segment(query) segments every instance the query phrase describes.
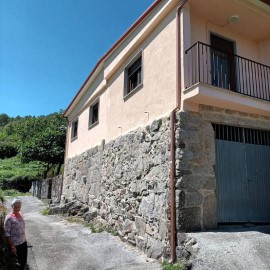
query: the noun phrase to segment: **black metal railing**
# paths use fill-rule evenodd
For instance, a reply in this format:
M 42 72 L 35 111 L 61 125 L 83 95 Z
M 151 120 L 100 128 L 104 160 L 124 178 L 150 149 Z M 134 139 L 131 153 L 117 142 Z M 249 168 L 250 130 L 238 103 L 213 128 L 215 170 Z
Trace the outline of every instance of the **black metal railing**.
M 200 42 L 197 42 L 185 52 L 187 57 L 188 65 L 187 67 L 189 72 L 188 79 L 186 86 L 187 88 L 195 84 L 200 82 L 211 85 L 260 99 L 270 101 L 270 67 L 240 56 L 230 53 Z

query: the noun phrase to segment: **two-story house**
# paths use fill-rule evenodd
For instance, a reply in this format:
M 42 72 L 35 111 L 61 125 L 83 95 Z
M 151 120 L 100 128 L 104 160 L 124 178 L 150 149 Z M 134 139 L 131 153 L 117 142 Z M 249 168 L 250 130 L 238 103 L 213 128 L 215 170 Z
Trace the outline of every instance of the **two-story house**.
M 90 206 L 95 217 L 116 228 L 121 236 L 146 252 L 149 256 L 157 258 L 166 255 L 169 248 L 174 259 L 174 249 L 177 244 L 177 233 L 188 231 L 216 229 L 219 224 L 230 223 L 259 223 L 270 222 L 270 34 L 270 4 L 268 0 L 156 0 L 149 8 L 126 32 L 97 63 L 64 113 L 69 121 L 67 136 L 63 194 L 68 198 L 74 198 Z

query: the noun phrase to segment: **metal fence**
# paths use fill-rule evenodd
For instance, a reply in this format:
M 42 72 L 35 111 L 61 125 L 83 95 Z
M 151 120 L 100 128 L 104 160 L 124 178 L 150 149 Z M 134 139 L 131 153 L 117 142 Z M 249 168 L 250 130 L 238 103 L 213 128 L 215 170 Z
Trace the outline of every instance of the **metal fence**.
M 251 60 L 219 49 L 209 45 L 199 42 L 197 42 L 185 52 L 188 59 L 188 65 L 189 77 L 186 86 L 187 88 L 199 82 L 211 85 L 249 96 L 268 101 L 270 101 L 270 67 Z

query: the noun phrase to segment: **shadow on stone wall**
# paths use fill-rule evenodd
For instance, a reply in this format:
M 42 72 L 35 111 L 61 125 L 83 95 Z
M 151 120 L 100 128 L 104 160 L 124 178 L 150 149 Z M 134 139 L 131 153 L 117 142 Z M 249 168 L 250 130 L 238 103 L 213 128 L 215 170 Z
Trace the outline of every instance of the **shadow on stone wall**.
M 69 214 L 73 214 L 73 210 L 81 205 L 90 208 L 85 215 L 87 222 L 99 223 L 116 231 L 123 240 L 137 247 L 147 254 L 147 256 L 156 259 L 168 257 L 170 247 L 169 242 L 170 233 L 169 200 L 170 195 L 168 190 L 170 157 L 169 138 L 169 116 L 156 120 L 145 127 L 141 127 L 108 142 L 103 141 L 100 145 L 87 150 L 81 154 L 66 160 L 64 172 L 63 192 L 62 196 L 66 204 L 74 202 L 75 206 L 66 205 Z

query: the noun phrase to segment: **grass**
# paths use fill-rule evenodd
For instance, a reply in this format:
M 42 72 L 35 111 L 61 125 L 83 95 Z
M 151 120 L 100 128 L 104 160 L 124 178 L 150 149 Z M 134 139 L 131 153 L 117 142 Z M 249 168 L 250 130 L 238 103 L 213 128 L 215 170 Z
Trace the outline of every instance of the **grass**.
M 38 178 L 40 174 L 43 170 L 43 165 L 39 162 L 22 163 L 19 157 L 15 155 L 15 157 L 3 159 L 0 159 L 0 182 L 6 179 L 10 179 L 11 180 L 19 178 L 24 177 L 30 180 L 32 179 L 34 180 Z
M 178 262 L 174 264 L 167 262 L 163 262 L 162 265 L 162 270 L 182 270 L 182 263 L 180 262 Z
M 31 194 L 29 193 L 24 193 L 14 189 L 10 189 L 6 190 L 1 190 L 0 195 L 0 196 L 7 197 L 13 197 L 24 196 L 28 196 Z
M 82 218 L 71 216 L 67 217 L 66 216 L 65 220 L 71 223 L 82 223 Z
M 43 215 L 48 215 L 49 211 L 49 208 L 45 207 L 47 208 L 44 208 L 39 212 Z
M 118 235 L 117 234 L 117 231 L 113 228 L 106 228 L 106 230 L 105 228 L 106 232 L 114 236 Z
M 93 234 L 94 233 L 100 233 L 104 231 L 114 236 L 118 235 L 117 234 L 117 232 L 113 228 L 100 225 L 92 223 L 87 225 Z
M 89 223 L 84 223 L 83 219 L 79 217 L 66 217 L 65 220 L 72 223 L 80 223 L 87 227 L 91 230 L 92 233 L 101 233 L 105 231 L 106 232 L 116 237 L 117 233 L 113 228 L 103 226 L 98 224 L 93 223 L 87 224 Z
M 117 232 L 115 231 L 116 230 L 110 227 L 107 227 L 100 225 L 92 223 L 88 225 L 88 226 L 92 233 L 100 233 L 104 231 L 114 236 L 118 235 L 117 234 Z
M 92 233 L 100 233 L 106 230 L 105 229 L 103 226 L 99 226 L 96 224 L 91 223 L 91 224 L 88 225 L 88 226 Z

